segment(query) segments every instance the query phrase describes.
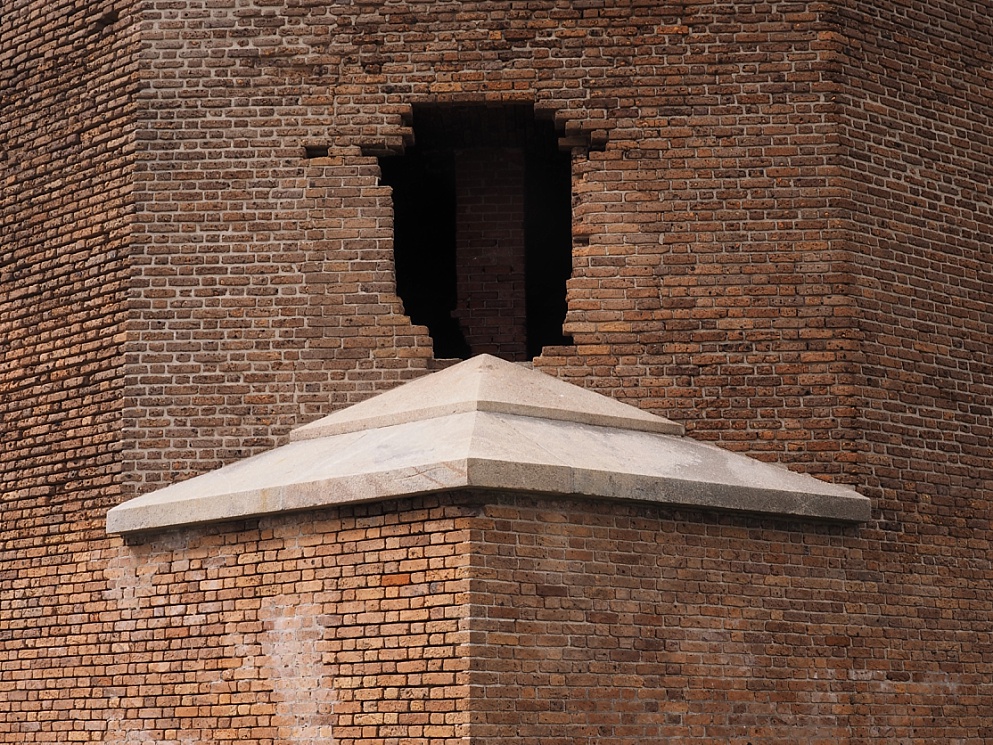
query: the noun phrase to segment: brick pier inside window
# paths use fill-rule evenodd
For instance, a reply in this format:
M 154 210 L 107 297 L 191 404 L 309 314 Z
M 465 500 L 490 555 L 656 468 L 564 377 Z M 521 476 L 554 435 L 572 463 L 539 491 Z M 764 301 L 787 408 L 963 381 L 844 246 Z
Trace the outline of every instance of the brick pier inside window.
M 571 343 L 561 332 L 566 309 L 565 285 L 571 271 L 570 163 L 568 154 L 559 152 L 557 135 L 551 122 L 536 120 L 531 106 L 414 106 L 415 145 L 402 156 L 385 156 L 380 159 L 383 181 L 393 188 L 395 253 L 398 292 L 412 321 L 429 327 L 437 358 L 458 358 L 486 352 L 509 360 L 529 360 L 541 353 L 542 347 Z

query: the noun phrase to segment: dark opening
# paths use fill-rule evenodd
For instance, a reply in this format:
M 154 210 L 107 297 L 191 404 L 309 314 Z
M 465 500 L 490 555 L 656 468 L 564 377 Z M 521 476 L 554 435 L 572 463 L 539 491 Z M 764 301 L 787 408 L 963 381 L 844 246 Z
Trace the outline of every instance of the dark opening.
M 97 24 L 100 29 L 105 29 L 119 21 L 119 10 L 113 9 L 106 12 L 98 19 Z
M 314 145 L 307 145 L 305 148 L 305 157 L 308 159 L 325 158 L 329 156 L 330 150 L 328 146 Z
M 571 273 L 571 170 L 569 154 L 560 152 L 553 123 L 536 119 L 531 105 L 485 106 L 446 106 L 426 105 L 413 108 L 413 125 L 416 144 L 407 148 L 404 155 L 380 157 L 382 181 L 392 187 L 397 291 L 412 322 L 429 327 L 437 358 L 465 358 L 484 351 L 510 360 L 529 360 L 541 353 L 542 347 L 572 343 L 561 331 L 566 311 L 566 283 Z

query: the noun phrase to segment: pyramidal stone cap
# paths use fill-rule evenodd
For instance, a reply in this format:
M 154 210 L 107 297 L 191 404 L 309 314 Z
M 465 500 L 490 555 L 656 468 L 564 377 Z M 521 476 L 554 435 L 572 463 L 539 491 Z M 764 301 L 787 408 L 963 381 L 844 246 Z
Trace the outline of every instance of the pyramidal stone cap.
M 292 431 L 289 444 L 120 504 L 107 513 L 108 532 L 129 533 L 463 489 L 651 502 L 671 505 L 852 522 L 868 520 L 871 501 L 854 491 L 684 437 L 682 425 L 524 367 L 485 354 L 426 376 Z
M 470 412 L 489 412 L 681 436 L 685 429 L 679 424 L 523 366 L 483 354 L 442 371 L 420 378 L 295 430 L 290 435 L 291 441 L 298 441 Z

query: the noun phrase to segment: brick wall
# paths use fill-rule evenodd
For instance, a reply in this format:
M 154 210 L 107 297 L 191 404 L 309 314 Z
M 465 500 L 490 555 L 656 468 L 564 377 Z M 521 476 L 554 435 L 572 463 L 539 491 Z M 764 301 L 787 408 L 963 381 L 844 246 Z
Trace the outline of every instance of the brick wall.
M 424 369 L 432 348 L 425 328 L 413 327 L 399 310 L 388 237 L 392 218 L 386 198 L 388 190 L 375 184 L 378 168 L 374 157 L 304 159 L 302 148 L 283 145 L 282 160 L 249 166 L 237 158 L 270 158 L 271 152 L 218 151 L 219 143 L 197 143 L 208 152 L 193 153 L 187 165 L 154 162 L 138 167 L 143 204 L 154 204 L 136 229 L 130 326 L 134 334 L 128 349 L 125 424 L 128 447 L 124 466 L 130 488 L 140 491 L 211 468 L 276 444 L 288 428 L 336 406 L 355 401 Z M 168 126 L 155 133 L 172 157 L 185 158 L 183 149 L 173 152 Z
M 658 16 L 644 45 L 644 24 L 616 35 L 601 53 L 612 65 L 601 70 L 616 97 L 605 96 L 607 145 L 574 160 L 575 251 L 566 328 L 576 347 L 547 352 L 535 366 L 578 380 L 620 399 L 682 420 L 694 436 L 838 479 L 846 479 L 844 460 L 858 434 L 856 413 L 844 397 L 856 370 L 851 257 L 833 243 L 839 185 L 835 59 L 842 40 L 825 6 L 699 5 L 677 7 Z M 585 113 L 588 126 L 599 126 L 592 111 Z
M 108 600 L 120 614 L 111 631 L 117 663 L 110 666 L 102 694 L 113 698 L 104 741 L 175 743 L 222 742 L 382 744 L 386 743 L 459 743 L 466 720 L 463 648 L 468 607 L 460 602 L 468 587 L 464 571 L 466 526 L 473 509 L 429 499 L 340 510 L 151 537 L 101 555 Z
M 111 650 L 97 615 L 103 607 L 100 567 L 90 560 L 105 541 L 102 526 L 106 509 L 119 501 L 123 337 L 125 316 L 127 236 L 134 209 L 130 189 L 133 158 L 134 22 L 128 10 L 102 1 L 5 2 L 0 23 L 0 374 L 0 678 L 0 739 L 6 742 L 66 742 L 86 739 L 101 726 L 108 703 L 99 690 Z
M 878 584 L 889 588 L 887 645 L 906 651 L 905 660 L 877 651 L 869 666 L 917 693 L 898 732 L 920 739 L 980 741 L 990 736 L 989 710 L 993 692 L 986 680 L 993 669 L 993 649 L 989 628 L 991 587 L 989 498 L 993 475 L 989 454 L 993 437 L 989 414 L 993 409 L 993 319 L 990 238 L 993 233 L 989 126 L 993 112 L 990 80 L 992 19 L 984 4 L 895 2 L 868 9 L 845 3 L 838 12 L 849 39 L 842 65 L 846 125 L 842 142 L 851 197 L 842 204 L 850 230 L 845 233 L 859 276 L 856 292 L 861 350 L 858 405 L 862 413 L 860 456 L 866 492 L 875 498 L 880 520 L 864 535 L 871 541 L 863 555 L 877 573 Z M 967 700 L 978 706 L 971 730 L 966 724 Z M 979 688 L 962 692 L 961 684 L 975 681 Z
M 479 494 L 454 494 L 150 536 L 99 554 L 118 665 L 108 666 L 109 741 L 130 742 L 143 736 L 167 743 L 237 740 L 259 743 L 341 741 L 353 744 L 416 742 L 606 743 L 621 745 L 668 739 L 690 742 L 980 742 L 991 734 L 983 713 L 993 694 L 983 668 L 984 599 L 953 588 L 944 598 L 956 602 L 955 641 L 946 638 L 953 621 L 931 613 L 936 588 L 879 563 L 879 536 L 863 528 L 712 515 L 653 506 Z
M 981 536 L 988 513 L 984 504 L 993 476 L 988 456 L 993 434 L 993 317 L 990 237 L 993 233 L 993 191 L 991 187 L 993 148 L 989 135 L 993 104 L 989 71 L 993 56 L 987 41 L 993 31 L 993 19 L 982 3 L 887 3 L 872 12 L 854 5 L 838 13 L 852 38 L 844 64 L 846 130 L 843 138 L 851 196 L 844 204 L 850 227 L 846 235 L 860 276 L 856 291 L 860 340 L 865 473 L 893 530 L 915 532 L 926 523 L 930 544 L 939 541 L 957 555 L 966 536 Z
M 136 16 L 106 3 L 12 2 L 0 38 L 3 294 L 0 320 L 4 509 L 0 546 L 0 739 L 6 742 L 247 740 L 263 743 L 333 737 L 356 743 L 459 738 L 625 743 L 666 736 L 701 741 L 982 742 L 993 737 L 989 483 L 991 387 L 990 21 L 987 7 L 967 0 L 751 4 L 490 3 L 269 5 L 147 1 Z M 394 290 L 390 190 L 380 184 L 376 154 L 403 150 L 413 103 L 525 102 L 556 122 L 573 157 L 574 266 L 566 327 L 575 345 L 545 350 L 536 367 L 684 422 L 694 436 L 856 486 L 875 500 L 874 521 L 854 529 L 611 505 L 503 499 L 406 503 L 160 535 L 128 545 L 101 533 L 106 506 L 280 443 L 290 427 L 427 371 L 433 363 L 428 332 L 405 319 Z
M 982 742 L 993 734 L 990 711 L 989 577 L 944 551 L 892 545 L 875 530 L 704 515 L 640 506 L 497 497 L 484 506 L 475 527 L 478 538 L 472 558 L 474 622 L 470 684 L 474 716 L 472 734 L 480 743 L 519 742 L 633 744 L 658 741 L 735 743 Z M 988 541 L 988 531 L 973 540 Z
M 527 360 L 527 315 L 525 273 L 525 164 L 523 151 L 513 148 L 460 150 L 456 155 L 457 212 L 456 221 L 456 266 L 458 303 L 454 315 L 458 320 L 473 354 L 487 353 L 511 360 Z
M 127 362 L 128 395 L 125 416 L 128 445 L 124 468 L 133 490 L 142 491 L 219 465 L 278 442 L 289 427 L 424 371 L 432 350 L 427 331 L 410 325 L 394 290 L 389 189 L 379 185 L 377 158 L 362 151 L 402 141 L 399 117 L 364 113 L 346 90 L 350 67 L 329 79 L 339 55 L 323 49 L 338 23 L 324 8 L 302 11 L 274 6 L 241 8 L 193 0 L 179 9 L 172 2 L 150 3 L 143 13 L 143 88 L 137 120 L 140 131 L 135 197 L 141 208 L 134 235 L 131 323 L 134 333 Z M 327 151 L 327 157 L 307 157 L 307 146 Z
M 289 427 L 423 372 L 430 366 L 431 345 L 425 329 L 406 322 L 393 282 L 391 194 L 379 182 L 375 154 L 398 152 L 410 141 L 413 104 L 526 103 L 556 121 L 573 156 L 574 264 L 566 328 L 576 344 L 548 351 L 535 365 L 654 411 L 680 418 L 698 435 L 843 480 L 850 443 L 857 439 L 856 414 L 844 397 L 857 367 L 851 255 L 832 243 L 841 189 L 837 57 L 842 44 L 825 6 L 603 4 L 588 8 L 546 2 L 441 4 L 427 12 L 403 4 L 233 8 L 190 0 L 179 10 L 152 2 L 144 16 L 144 63 L 136 198 L 142 206 L 135 236 L 135 339 L 130 349 L 126 472 L 141 491 L 277 443 Z M 328 158 L 304 158 L 305 146 L 328 148 Z

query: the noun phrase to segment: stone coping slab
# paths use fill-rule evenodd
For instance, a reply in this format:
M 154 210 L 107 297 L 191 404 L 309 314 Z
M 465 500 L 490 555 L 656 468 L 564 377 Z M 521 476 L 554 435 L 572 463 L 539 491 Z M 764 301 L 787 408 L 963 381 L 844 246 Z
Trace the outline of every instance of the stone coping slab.
M 390 407 L 379 402 L 358 415 L 333 421 L 332 426 L 308 424 L 306 437 L 297 437 L 286 445 L 178 484 L 147 494 L 109 510 L 106 527 L 110 533 L 129 533 L 468 488 L 624 500 L 848 522 L 869 519 L 870 501 L 847 487 L 825 482 L 688 438 L 619 424 L 627 413 L 602 405 L 613 413 L 605 427 L 571 415 L 568 395 L 553 401 L 561 416 L 540 416 L 541 398 L 521 396 L 525 402 L 519 409 L 513 406 L 512 390 L 503 395 L 511 403 L 505 408 L 498 396 L 475 398 L 463 390 L 441 405 L 451 405 L 452 401 L 497 400 L 496 409 L 458 405 L 452 414 L 431 406 L 432 387 L 423 384 L 440 378 L 446 394 L 457 388 L 442 371 L 401 387 L 394 392 L 421 383 L 415 396 L 396 396 L 392 400 L 408 404 L 391 424 Z M 366 428 L 351 428 L 357 420 L 369 423 Z M 349 422 L 340 433 L 334 426 L 337 422 Z M 518 366 L 498 360 L 496 366 Z M 585 404 L 587 414 L 597 407 Z M 590 393 L 563 383 L 567 388 Z
M 489 355 L 483 354 L 446 369 L 415 380 L 294 430 L 290 436 L 291 440 L 309 439 L 470 411 L 490 411 L 627 429 L 681 435 L 685 432 L 682 425 L 534 370 Z

